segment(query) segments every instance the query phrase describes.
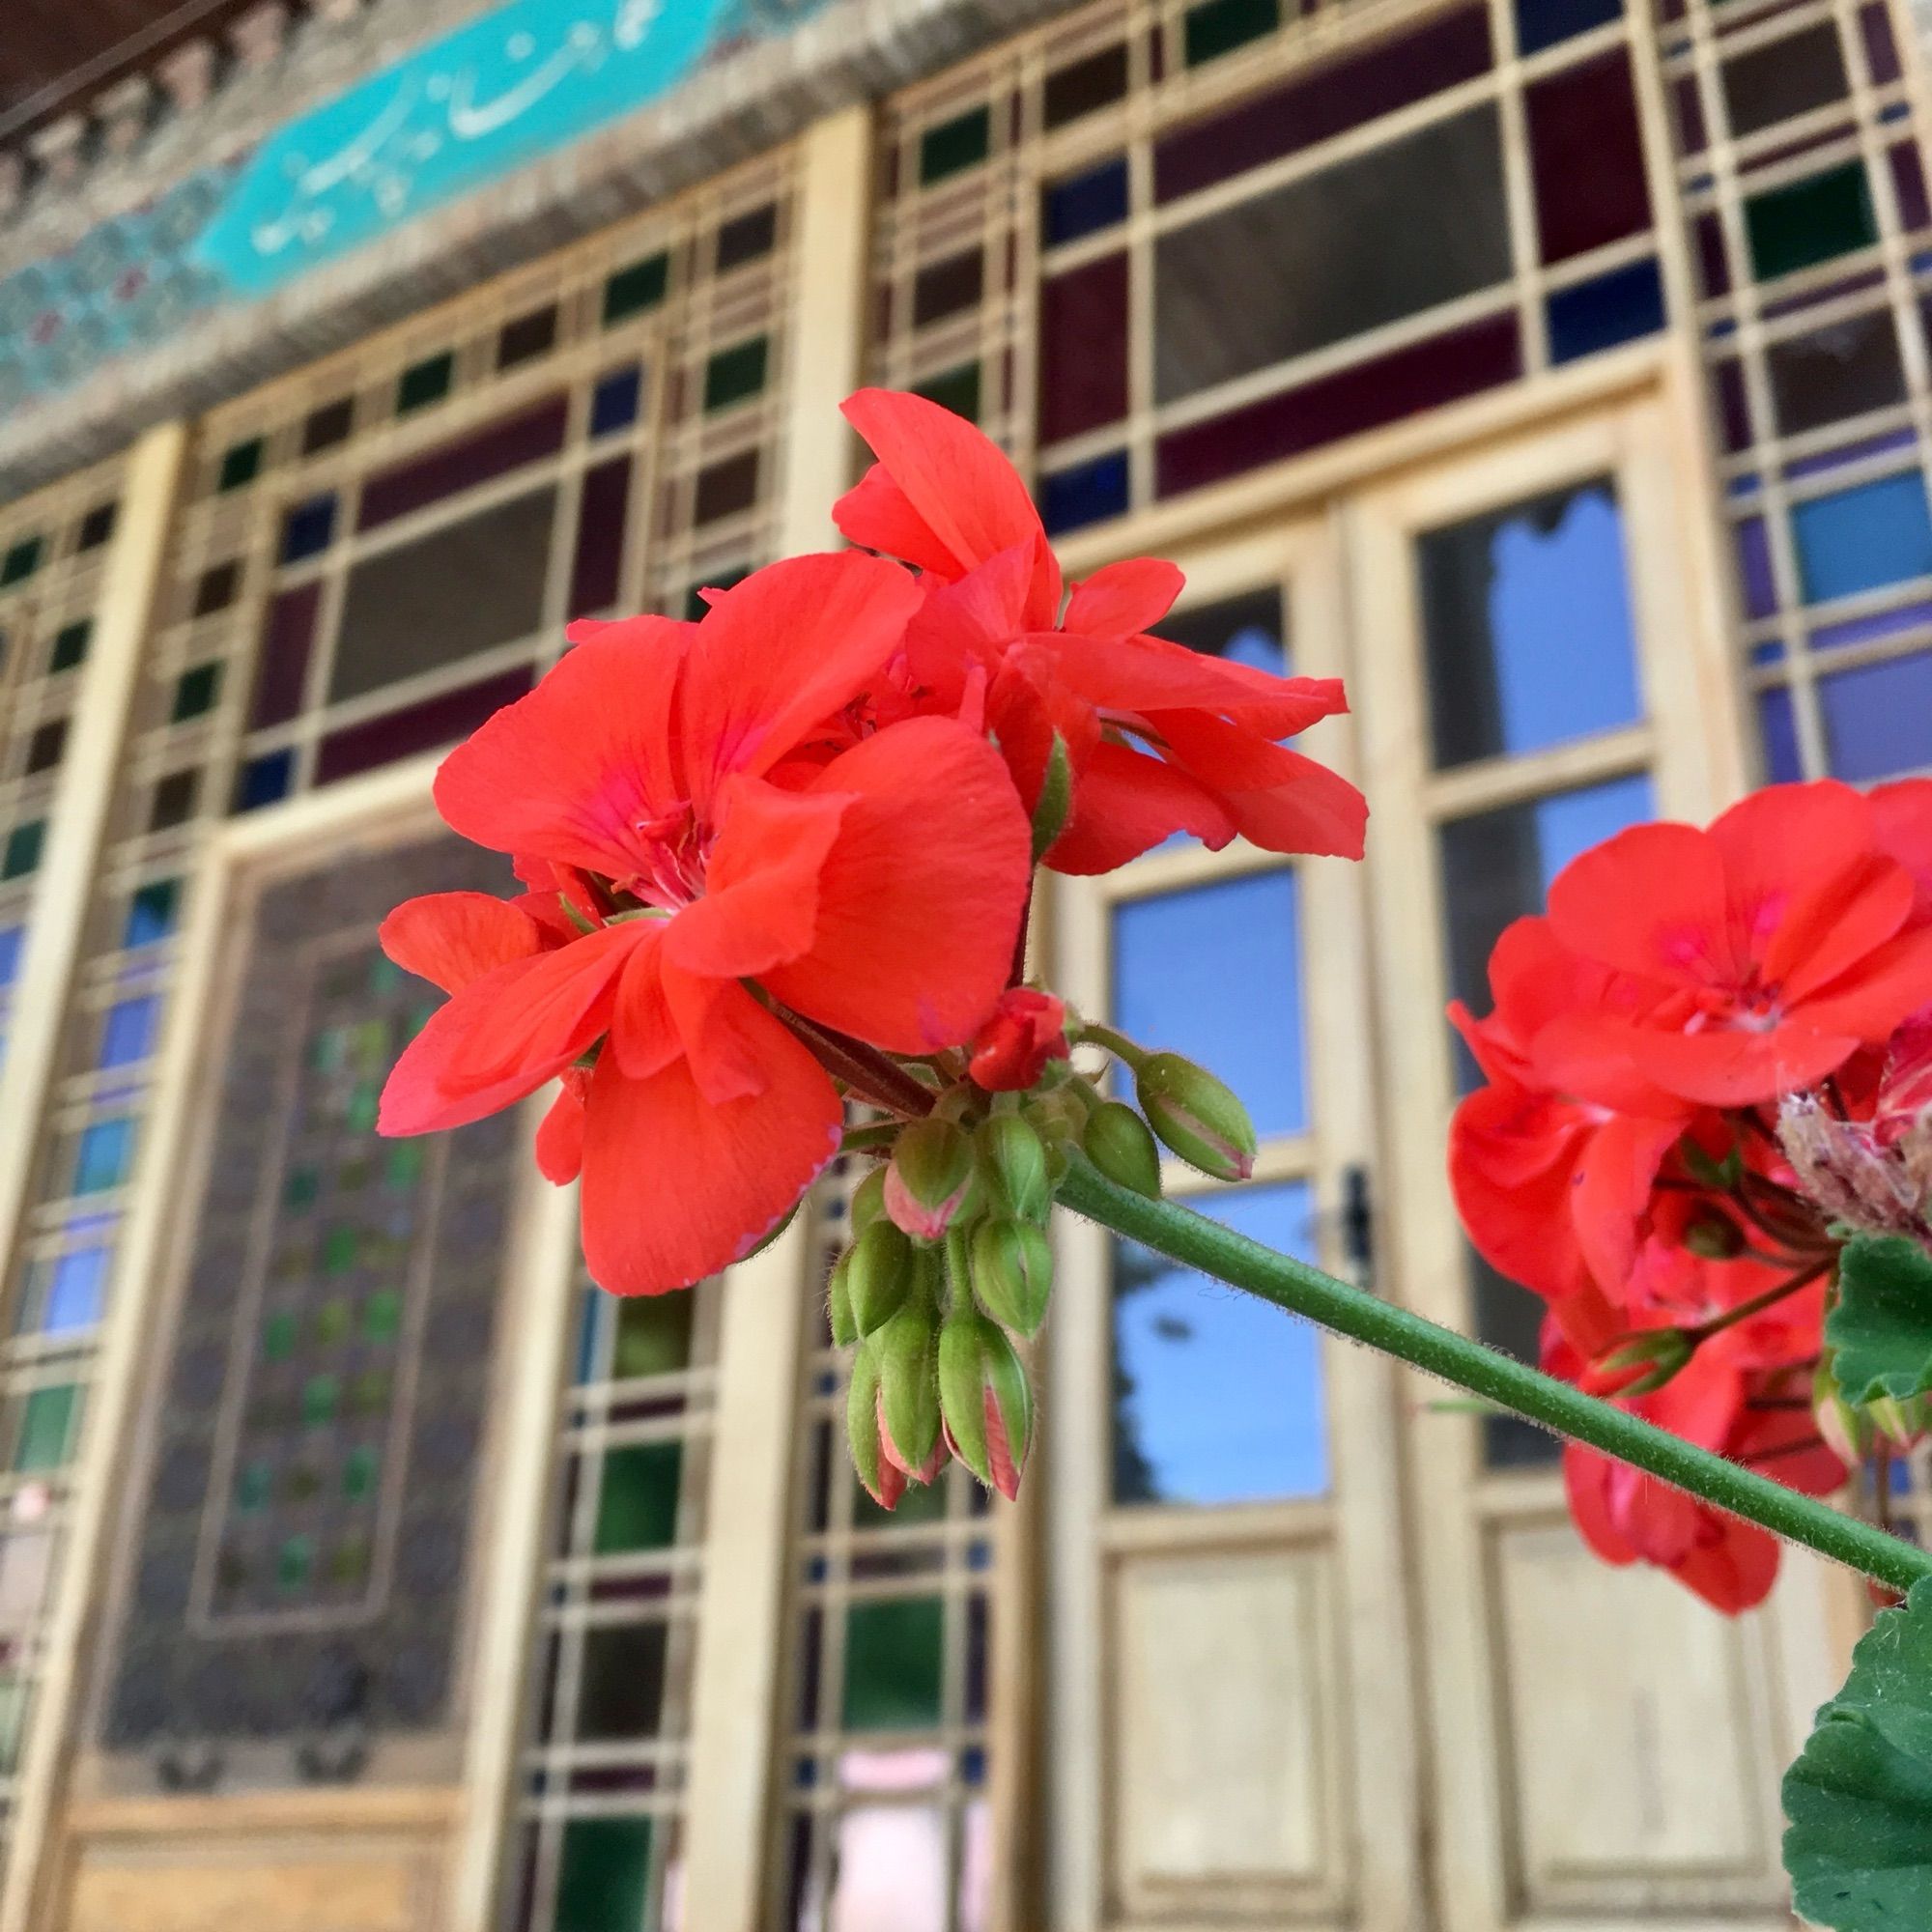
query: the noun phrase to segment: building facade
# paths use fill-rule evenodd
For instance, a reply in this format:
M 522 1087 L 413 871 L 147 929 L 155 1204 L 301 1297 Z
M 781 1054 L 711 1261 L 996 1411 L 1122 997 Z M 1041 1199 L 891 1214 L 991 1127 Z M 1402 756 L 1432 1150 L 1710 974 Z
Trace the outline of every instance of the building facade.
M 474 6 L 257 8 L 0 158 L 0 1932 L 1204 1932 L 1208 1926 L 1404 1932 L 1766 1932 L 1786 1924 L 1776 1780 L 1839 1673 L 1863 1598 L 1795 1557 L 1766 1609 L 1727 1623 L 1656 1574 L 1602 1567 L 1573 1535 L 1545 1440 L 1094 1231 L 1068 1225 L 1041 1363 L 1044 1438 L 1015 1508 L 953 1470 L 885 1518 L 852 1479 L 820 1290 L 853 1176 L 835 1175 L 774 1248 L 690 1294 L 618 1303 L 584 1277 L 570 1197 L 536 1178 L 522 1117 L 418 1143 L 375 1137 L 375 1094 L 432 997 L 381 958 L 375 924 L 408 892 L 504 881 L 437 826 L 428 786 L 439 753 L 555 662 L 572 617 L 695 605 L 767 558 L 836 542 L 828 510 L 860 460 L 836 405 L 863 381 L 920 390 L 983 425 L 1028 472 L 1069 572 L 1153 553 L 1188 573 L 1169 634 L 1203 651 L 1348 679 L 1353 705 L 1310 746 L 1365 786 L 1375 818 L 1363 866 L 1165 846 L 1103 881 L 1052 880 L 1034 922 L 1041 968 L 1087 1010 L 1224 1071 L 1254 1106 L 1262 1161 L 1212 1211 L 1439 1319 L 1530 1350 L 1525 1299 L 1476 1267 L 1456 1228 L 1440 1154 L 1463 1066 L 1439 1015 L 1568 856 L 1634 818 L 1708 816 L 1754 783 L 1829 773 L 1861 783 L 1932 768 L 1932 121 L 1913 18 L 1888 0 L 939 0 Z

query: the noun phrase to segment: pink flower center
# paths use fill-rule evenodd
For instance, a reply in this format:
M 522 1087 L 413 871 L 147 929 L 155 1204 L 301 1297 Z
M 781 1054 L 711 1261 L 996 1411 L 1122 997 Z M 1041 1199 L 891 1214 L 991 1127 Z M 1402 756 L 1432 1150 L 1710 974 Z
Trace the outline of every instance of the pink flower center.
M 645 904 L 672 912 L 690 903 L 702 895 L 712 834 L 710 828 L 699 823 L 689 803 L 680 803 L 661 815 L 633 822 L 634 845 L 643 862 L 637 872 L 619 884 Z

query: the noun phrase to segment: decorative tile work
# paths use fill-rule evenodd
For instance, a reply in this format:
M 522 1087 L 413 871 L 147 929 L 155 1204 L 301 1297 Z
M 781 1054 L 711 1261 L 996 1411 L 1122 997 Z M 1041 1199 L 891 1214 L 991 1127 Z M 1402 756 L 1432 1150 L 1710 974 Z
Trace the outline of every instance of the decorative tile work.
M 147 1753 L 166 1783 L 185 1756 L 241 1741 L 282 1747 L 280 1777 L 251 1763 L 261 1782 L 358 1776 L 368 1747 L 390 1733 L 437 1733 L 453 1726 L 454 1668 L 476 1477 L 485 1431 L 509 1202 L 524 1161 L 517 1118 L 507 1113 L 430 1142 L 378 1140 L 375 1104 L 388 1064 L 436 1005 L 435 992 L 390 966 L 374 944 L 376 924 L 400 895 L 438 889 L 502 890 L 500 863 L 441 838 L 270 885 L 244 933 L 245 980 L 226 1054 L 207 1182 L 156 1419 L 146 1500 L 128 1520 L 137 1544 L 102 1741 L 110 1750 Z
M 1266 1 L 1108 0 L 893 99 L 886 115 L 877 231 L 873 373 L 971 415 L 1034 469 L 1048 527 L 1071 530 L 1661 329 L 1665 319 L 1638 128 L 1631 39 L 1619 8 L 1452 7 L 1370 35 Z M 1401 247 L 1363 250 L 1360 236 L 1386 227 L 1406 238 Z
M 894 1514 L 879 1511 L 857 1482 L 844 1442 L 844 1359 L 832 1344 L 821 1293 L 808 1301 L 805 1374 L 797 1421 L 798 1492 L 791 1546 L 788 1665 L 777 1771 L 780 1809 L 771 1924 L 787 1932 L 875 1921 L 914 1932 L 978 1932 L 984 1924 L 991 1879 L 988 1723 L 998 1503 L 955 1462 L 928 1488 L 911 1487 Z M 815 1197 L 821 1283 L 843 1240 L 848 1193 L 861 1177 L 854 1163 L 840 1162 Z
M 1768 781 L 1829 774 L 1864 783 L 1932 767 L 1925 701 L 1932 694 L 1932 508 L 1928 508 L 1927 454 L 1932 445 L 1932 214 L 1924 176 L 1926 127 L 1903 74 L 1899 48 L 1914 31 L 1910 14 L 1880 0 L 1806 0 L 1799 6 L 1659 0 L 1659 29 L 1690 247 L 1698 277 L 1698 327 L 1734 549 L 1743 648 Z
M 583 1279 L 569 1317 L 574 1324 L 552 1498 L 552 1536 L 534 1641 L 519 1813 L 504 1894 L 514 1932 L 630 1932 L 680 1923 L 682 1810 L 716 1383 L 720 1296 L 715 1285 L 661 1296 L 613 1298 Z

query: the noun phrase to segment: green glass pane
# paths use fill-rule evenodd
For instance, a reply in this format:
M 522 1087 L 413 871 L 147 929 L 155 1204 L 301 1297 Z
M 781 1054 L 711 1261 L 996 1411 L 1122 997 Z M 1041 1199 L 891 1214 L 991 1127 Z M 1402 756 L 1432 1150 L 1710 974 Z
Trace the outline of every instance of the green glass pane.
M 311 1539 L 305 1536 L 295 1536 L 287 1540 L 282 1546 L 277 1558 L 277 1580 L 280 1588 L 288 1594 L 298 1591 L 305 1586 L 312 1572 L 314 1551 Z
M 991 120 L 989 108 L 981 105 L 929 128 L 921 138 L 919 156 L 919 177 L 922 185 L 929 185 L 985 161 L 990 149 Z
M 340 1388 L 337 1378 L 329 1374 L 311 1377 L 303 1385 L 301 1402 L 302 1420 L 306 1425 L 319 1426 L 332 1419 L 339 1406 Z
M 280 1311 L 270 1316 L 263 1328 L 263 1351 L 270 1360 L 283 1360 L 292 1355 L 298 1340 L 298 1329 L 297 1316 L 292 1311 Z
M 370 991 L 378 995 L 388 995 L 401 985 L 403 977 L 401 969 L 384 953 L 378 952 L 372 958 L 370 972 Z
M 1274 31 L 1280 22 L 1279 0 L 1210 0 L 1190 10 L 1186 16 L 1184 34 L 1186 64 L 1192 67 L 1209 61 Z
M 1746 204 L 1747 240 L 1754 277 L 1762 282 L 1869 245 L 1878 239 L 1875 218 L 1862 162 L 1854 160 L 1825 173 L 1748 198 Z
M 342 1028 L 328 1028 L 316 1036 L 310 1045 L 310 1064 L 315 1070 L 326 1073 L 336 1070 L 344 1064 L 347 1047 L 347 1031 Z
M 352 1500 L 363 1500 L 375 1492 L 379 1467 L 379 1458 L 376 1449 L 366 1445 L 355 1449 L 345 1461 L 342 1477 L 342 1490 L 344 1496 Z
M 9 880 L 28 874 L 36 870 L 40 865 L 44 843 L 45 824 L 40 819 L 14 827 L 7 837 L 4 849 L 0 851 L 0 877 Z
M 351 1394 L 351 1406 L 359 1413 L 371 1413 L 381 1410 L 389 1400 L 390 1378 L 385 1371 L 366 1371 L 355 1378 Z
M 353 1584 L 361 1580 L 368 1574 L 369 1548 L 365 1539 L 350 1538 L 337 1548 L 329 1559 L 328 1568 L 331 1580 L 342 1584 Z
M 322 1481 L 316 1469 L 310 1464 L 302 1463 L 292 1466 L 283 1477 L 283 1493 L 288 1500 L 298 1503 L 312 1501 L 322 1491 Z
M 334 1187 L 337 1192 L 353 1193 L 367 1185 L 373 1172 L 373 1161 L 366 1156 L 346 1163 L 337 1170 L 334 1177 Z
M 352 1093 L 346 1116 L 348 1128 L 356 1132 L 368 1132 L 375 1128 L 379 1112 L 381 1088 L 379 1084 L 365 1081 L 357 1085 Z
M 422 1138 L 397 1141 L 387 1151 L 384 1160 L 384 1174 L 386 1182 L 391 1188 L 402 1189 L 414 1185 L 422 1173 L 427 1154 L 427 1144 Z
M 554 1922 L 556 1932 L 643 1932 L 648 1902 L 653 1822 L 648 1818 L 584 1818 L 568 1821 L 564 1829 Z
M 77 1140 L 73 1190 L 77 1194 L 95 1192 L 117 1186 L 126 1178 L 132 1143 L 132 1123 L 127 1119 L 101 1122 L 84 1129 Z
M 77 1384 L 63 1384 L 35 1390 L 26 1400 L 13 1465 L 17 1472 L 30 1472 L 57 1467 L 67 1460 L 70 1435 L 79 1394 Z
M 212 663 L 196 667 L 183 673 L 178 680 L 172 711 L 172 722 L 181 723 L 205 714 L 213 708 L 219 693 L 221 666 Z
M 91 620 L 83 619 L 65 627 L 55 635 L 48 665 L 51 671 L 58 672 L 73 668 L 83 662 L 88 652 L 92 628 Z
M 357 1070 L 366 1075 L 380 1076 L 385 1074 L 390 1054 L 389 1029 L 386 1022 L 380 1018 L 359 1023 L 353 1031 L 351 1051 Z
M 0 588 L 25 580 L 39 568 L 43 553 L 43 539 L 37 536 L 14 543 L 0 560 Z
M 707 364 L 704 393 L 704 409 L 710 412 L 757 394 L 765 385 L 768 361 L 768 338 L 759 336 L 713 355 Z
M 326 1272 L 332 1273 L 345 1272 L 354 1266 L 356 1253 L 356 1230 L 349 1225 L 330 1228 L 325 1237 L 323 1248 L 323 1265 Z
M 686 1367 L 690 1361 L 695 1292 L 686 1290 L 661 1295 L 624 1298 L 617 1305 L 611 1373 L 612 1380 L 674 1373 Z
M 315 1169 L 304 1167 L 291 1171 L 284 1185 L 284 1204 L 290 1209 L 298 1212 L 313 1204 L 318 1194 L 319 1177 Z
M 634 264 L 611 274 L 606 282 L 603 314 L 604 325 L 608 327 L 656 305 L 664 299 L 668 289 L 668 254 L 661 253 Z
M 16 1767 L 26 1700 L 26 1688 L 20 1680 L 11 1677 L 0 1678 L 0 1774 L 11 1774 Z
M 233 445 L 224 453 L 217 482 L 218 491 L 225 492 L 242 487 L 253 480 L 260 471 L 264 447 L 262 439 L 256 438 Z
M 393 1341 L 399 1331 L 402 1303 L 400 1294 L 394 1290 L 382 1290 L 370 1296 L 363 1309 L 363 1334 L 371 1342 L 385 1343 Z
M 254 1511 L 267 1505 L 272 1490 L 272 1472 L 269 1464 L 258 1462 L 244 1465 L 238 1476 L 236 1496 L 238 1507 L 245 1511 Z
M 338 1296 L 323 1306 L 316 1316 L 316 1329 L 318 1341 L 327 1346 L 339 1343 L 348 1336 L 352 1325 L 352 1314 L 349 1302 Z
M 595 1551 L 599 1554 L 668 1548 L 676 1539 L 682 1451 L 681 1442 L 626 1445 L 610 1451 L 605 1456 L 595 1532 Z
M 412 1038 L 423 1030 L 437 1009 L 434 1005 L 425 1004 L 411 1009 L 406 1024 L 406 1038 Z
M 895 1509 L 890 1513 L 881 1509 L 855 1477 L 852 1515 L 853 1527 L 861 1529 L 895 1528 L 941 1520 L 946 1517 L 948 1505 L 947 1485 L 943 1475 L 930 1485 L 908 1484 Z
M 449 351 L 420 361 L 405 370 L 398 381 L 396 407 L 398 414 L 404 413 L 440 400 L 448 394 L 453 383 L 454 357 Z
M 854 1731 L 922 1729 L 935 1726 L 941 1719 L 944 1605 L 937 1597 L 853 1603 L 846 1609 L 843 1727 Z
M 981 402 L 981 370 L 979 361 L 973 361 L 937 375 L 915 386 L 915 392 L 971 421 L 978 422 Z

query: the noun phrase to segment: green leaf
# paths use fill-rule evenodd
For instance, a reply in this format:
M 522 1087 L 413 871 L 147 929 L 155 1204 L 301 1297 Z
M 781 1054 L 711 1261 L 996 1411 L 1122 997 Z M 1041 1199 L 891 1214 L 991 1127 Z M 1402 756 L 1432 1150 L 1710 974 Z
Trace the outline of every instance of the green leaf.
M 1804 1749 L 1784 1776 L 1783 1804 L 1789 1823 L 1783 1850 L 1798 1911 L 1806 1920 L 1835 1932 L 1899 1932 L 1932 1925 L 1932 1577 L 1915 1584 L 1905 1607 L 1885 1612 L 1856 1648 L 1851 1673 L 1838 1696 L 1823 1708 Z
M 1887 1398 L 1902 1401 L 1932 1388 L 1932 1258 L 1918 1243 L 1901 1236 L 1861 1236 L 1846 1246 L 1839 1265 L 1839 1299 L 1826 1321 L 1825 1340 L 1834 1352 L 1833 1371 L 1845 1398 L 1858 1405 Z

